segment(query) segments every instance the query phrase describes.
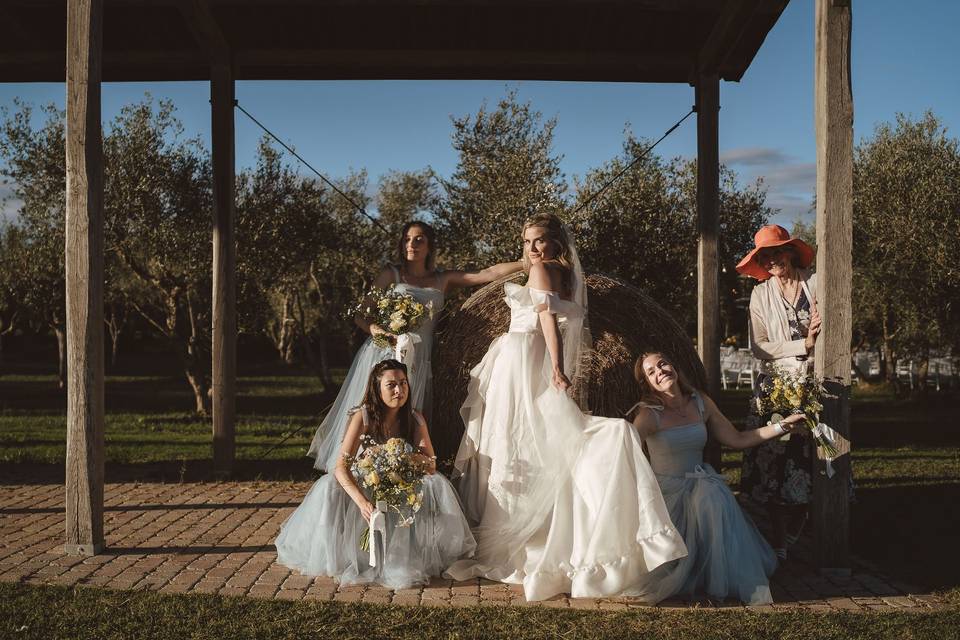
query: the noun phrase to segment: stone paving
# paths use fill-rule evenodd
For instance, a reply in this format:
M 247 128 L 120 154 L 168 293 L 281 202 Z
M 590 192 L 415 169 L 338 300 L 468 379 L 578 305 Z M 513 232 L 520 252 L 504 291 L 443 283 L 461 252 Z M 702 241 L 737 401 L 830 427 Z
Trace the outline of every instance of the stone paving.
M 67 556 L 63 552 L 64 518 L 64 490 L 62 484 L 0 484 L 0 581 L 34 584 L 87 585 L 119 589 L 148 589 L 168 593 L 203 593 L 276 599 L 442 606 L 537 606 L 597 610 L 617 610 L 645 606 L 629 598 L 594 599 L 559 597 L 541 603 L 527 603 L 520 587 L 481 580 L 458 582 L 437 578 L 426 587 L 395 591 L 376 586 L 340 586 L 331 578 L 302 576 L 277 564 L 273 542 L 281 524 L 302 499 L 311 484 L 303 482 L 260 481 L 209 483 L 107 483 L 105 493 L 105 531 L 108 550 L 94 557 Z M 920 611 L 941 606 L 940 598 L 920 588 L 886 578 L 875 569 L 857 562 L 850 577 L 823 577 L 810 566 L 810 541 L 807 537 L 791 549 L 791 560 L 774 575 L 771 586 L 775 604 L 749 608 L 768 611 L 800 608 L 813 611 Z M 719 608 L 742 607 L 739 603 L 671 600 L 658 605 L 665 608 Z

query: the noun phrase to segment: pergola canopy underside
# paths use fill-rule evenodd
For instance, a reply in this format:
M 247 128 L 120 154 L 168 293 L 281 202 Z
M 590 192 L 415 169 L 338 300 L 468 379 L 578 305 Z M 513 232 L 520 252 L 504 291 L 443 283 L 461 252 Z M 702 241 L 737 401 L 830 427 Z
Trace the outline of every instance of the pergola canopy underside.
M 716 72 L 722 80 L 740 80 L 788 0 L 387 0 L 104 0 L 103 81 L 149 81 L 208 80 L 213 59 L 231 64 L 236 80 L 401 79 L 474 79 L 663 82 L 692 82 L 700 71 Z M 0 82 L 64 81 L 66 8 L 64 0 L 5 0 L 0 6 L 0 22 L 8 26 L 0 43 Z

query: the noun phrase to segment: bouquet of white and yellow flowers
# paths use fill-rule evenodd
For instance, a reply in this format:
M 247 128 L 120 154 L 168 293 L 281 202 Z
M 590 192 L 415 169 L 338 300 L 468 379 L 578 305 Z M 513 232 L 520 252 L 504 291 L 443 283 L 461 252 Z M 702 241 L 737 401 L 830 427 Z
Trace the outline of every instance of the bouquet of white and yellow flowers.
M 421 483 L 426 472 L 422 464 L 415 459 L 413 447 L 403 438 L 392 438 L 382 444 L 378 444 L 369 437 L 364 436 L 364 447 L 359 456 L 348 458 L 352 473 L 361 488 L 365 489 L 379 512 L 386 508 L 394 511 L 402 518 L 397 526 L 409 526 L 413 521 L 422 504 L 423 495 Z M 371 517 L 371 526 L 365 530 L 360 539 L 360 548 L 366 551 L 370 551 L 370 535 L 375 526 L 375 517 Z
M 369 291 L 360 302 L 351 309 L 348 315 L 352 317 L 359 314 L 394 334 L 399 335 L 415 332 L 424 319 L 432 314 L 432 305 L 419 302 L 411 295 L 397 290 L 393 284 L 386 289 L 374 288 Z M 383 336 L 378 335 L 373 337 L 374 343 L 383 348 L 391 346 Z
M 762 415 L 773 414 L 772 420 L 777 421 L 782 417 L 778 414 L 804 414 L 805 423 L 818 446 L 824 452 L 824 458 L 831 460 L 837 457 L 839 453 L 833 441 L 833 430 L 819 422 L 819 414 L 823 409 L 822 400 L 824 392 L 822 381 L 801 371 L 792 371 L 778 368 L 774 374 L 767 377 L 761 384 L 761 393 L 756 399 L 758 412 Z

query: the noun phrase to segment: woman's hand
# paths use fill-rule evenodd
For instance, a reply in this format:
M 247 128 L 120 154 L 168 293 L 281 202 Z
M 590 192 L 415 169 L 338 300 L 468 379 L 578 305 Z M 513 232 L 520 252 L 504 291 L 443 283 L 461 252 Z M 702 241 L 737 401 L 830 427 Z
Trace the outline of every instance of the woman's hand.
M 435 459 L 422 453 L 415 453 L 410 456 L 416 464 L 420 466 L 426 474 L 433 475 L 436 471 L 436 463 Z
M 805 346 L 808 351 L 812 350 L 815 345 L 816 338 L 821 329 L 821 320 L 819 312 L 816 308 L 811 315 L 810 323 L 805 341 Z
M 571 382 L 560 368 L 554 368 L 552 384 L 561 391 L 566 392 L 571 385 Z
M 806 416 L 802 412 L 797 414 L 793 414 L 781 420 L 780 423 L 782 427 L 786 432 L 790 432 L 798 426 L 802 422 L 806 421 Z
M 375 506 L 368 500 L 364 500 L 359 506 L 361 514 L 366 522 L 370 523 L 369 522 L 373 512 L 375 511 Z
M 377 324 L 371 324 L 369 328 L 371 336 L 375 338 L 379 336 L 383 337 L 390 345 L 396 345 L 397 335 L 384 329 Z

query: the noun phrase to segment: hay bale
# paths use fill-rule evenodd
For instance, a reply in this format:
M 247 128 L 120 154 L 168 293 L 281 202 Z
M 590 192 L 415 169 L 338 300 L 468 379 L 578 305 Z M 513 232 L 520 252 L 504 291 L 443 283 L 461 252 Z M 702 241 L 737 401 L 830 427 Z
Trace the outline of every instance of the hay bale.
M 665 352 L 696 387 L 705 388 L 705 371 L 690 339 L 672 317 L 651 298 L 635 287 L 602 275 L 588 275 L 587 279 L 590 328 L 594 344 L 579 386 L 585 386 L 589 410 L 595 415 L 620 416 L 636 402 L 638 391 L 633 375 L 633 363 L 642 349 L 653 349 Z M 503 302 L 503 283 L 520 279 L 521 275 L 515 275 L 484 287 L 472 295 L 460 308 L 445 318 L 438 327 L 434 363 L 434 400 L 432 437 L 440 460 L 454 456 L 463 431 L 459 410 L 465 397 L 469 372 L 483 357 L 493 339 L 508 330 L 510 318 L 509 307 Z

